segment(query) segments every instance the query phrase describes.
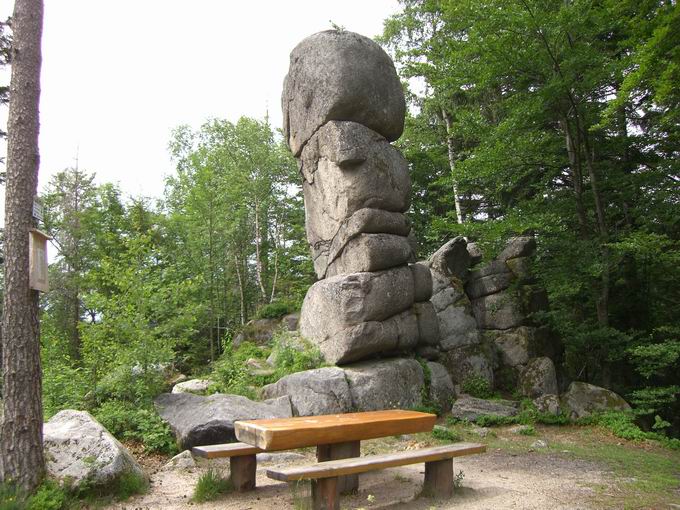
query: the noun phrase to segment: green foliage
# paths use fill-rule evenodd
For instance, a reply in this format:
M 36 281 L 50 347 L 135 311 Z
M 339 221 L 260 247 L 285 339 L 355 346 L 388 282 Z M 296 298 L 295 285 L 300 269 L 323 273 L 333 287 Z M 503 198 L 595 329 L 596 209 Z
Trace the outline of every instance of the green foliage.
M 33 495 L 28 498 L 26 506 L 26 510 L 63 510 L 70 507 L 72 503 L 73 497 L 68 491 L 55 482 L 50 480 L 45 480 Z
M 610 412 L 599 413 L 577 420 L 577 423 L 581 425 L 598 425 L 609 430 L 616 436 L 625 439 L 635 441 L 649 440 L 658 441 L 663 445 L 669 448 L 676 449 L 680 449 L 680 440 L 672 438 L 670 439 L 662 434 L 655 432 L 648 432 L 644 431 L 636 424 L 634 415 L 630 413 L 615 411 Z
M 530 436 L 534 436 L 536 435 L 536 431 L 534 427 L 530 425 L 523 428 L 519 429 L 519 434 L 522 435 Z
M 474 374 L 466 377 L 461 384 L 461 388 L 462 392 L 478 398 L 487 399 L 493 397 L 493 392 L 489 382 L 485 377 Z
M 25 500 L 24 496 L 14 485 L 7 483 L 0 483 L 0 510 L 25 510 Z
M 216 500 L 222 495 L 230 492 L 234 489 L 231 483 L 228 479 L 223 478 L 219 472 L 213 469 L 209 469 L 199 477 L 192 498 L 193 502 L 199 503 Z
M 444 427 L 440 426 L 435 426 L 432 431 L 432 436 L 436 439 L 452 442 L 457 442 L 461 440 L 460 435 L 456 431 L 449 428 Z
M 321 367 L 323 364 L 323 357 L 317 347 L 303 339 L 296 337 L 289 332 L 280 332 L 274 335 L 272 350 L 276 356 L 275 370 L 276 370 L 275 376 L 276 380 L 286 375 L 298 372 Z
M 288 301 L 276 301 L 271 303 L 266 304 L 259 308 L 256 314 L 256 318 L 267 318 L 274 319 L 282 317 L 299 309 L 299 305 Z
M 117 481 L 115 492 L 116 497 L 120 501 L 124 501 L 130 498 L 131 496 L 144 493 L 148 488 L 148 483 L 146 479 L 137 473 L 129 471 L 122 474 Z
M 174 438 L 167 424 L 161 420 L 153 408 L 139 407 L 129 402 L 116 400 L 109 400 L 94 411 L 94 415 L 107 430 L 120 440 L 132 440 L 141 442 L 147 451 L 169 454 L 177 453 L 177 448 Z

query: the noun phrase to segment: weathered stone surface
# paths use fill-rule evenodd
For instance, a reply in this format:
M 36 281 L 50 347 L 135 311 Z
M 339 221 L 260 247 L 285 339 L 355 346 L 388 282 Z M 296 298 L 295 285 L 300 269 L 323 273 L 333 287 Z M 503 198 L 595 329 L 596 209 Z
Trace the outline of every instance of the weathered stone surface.
M 531 359 L 525 368 L 520 372 L 519 379 L 519 389 L 522 394 L 530 398 L 536 398 L 540 396 L 551 394 L 558 394 L 558 388 L 555 367 L 551 359 L 546 357 L 539 357 Z
M 446 367 L 447 371 L 451 376 L 454 383 L 461 384 L 470 377 L 481 377 L 488 381 L 491 387 L 493 387 L 494 379 L 492 355 L 484 344 L 476 344 L 453 349 L 442 353 L 440 357 L 439 362 Z
M 465 290 L 468 297 L 472 300 L 507 289 L 513 281 L 514 277 L 513 273 L 498 273 L 469 281 L 465 286 Z
M 192 379 L 174 385 L 171 392 L 175 394 L 180 393 L 189 393 L 202 394 L 206 392 L 212 383 L 210 380 L 198 379 Z
M 285 349 L 293 349 L 299 352 L 302 352 L 314 346 L 312 343 L 303 339 L 298 331 L 292 331 L 287 334 L 278 337 L 276 342 L 269 356 L 266 361 L 268 365 L 275 367 L 278 365 L 280 358 L 281 351 Z
M 480 336 L 476 321 L 469 311 L 467 307 L 452 304 L 437 313 L 439 321 L 440 341 L 441 349 L 446 351 L 465 346 L 478 344 L 480 340 Z
M 156 409 L 162 419 L 168 423 L 182 449 L 188 449 L 194 446 L 232 442 L 236 440 L 234 433 L 234 421 L 249 419 L 284 418 L 293 416 L 289 398 L 285 397 L 259 402 L 254 402 L 242 396 L 221 394 L 215 394 L 205 397 L 187 393 L 171 394 L 166 393 L 158 396 L 154 401 Z
M 531 278 L 531 261 L 530 257 L 518 257 L 506 261 L 506 264 L 514 276 L 516 278 L 520 281 L 524 281 Z
M 448 412 L 451 408 L 455 393 L 453 383 L 449 374 L 444 366 L 438 363 L 432 362 L 427 363 L 430 373 L 430 400 L 439 406 L 443 412 Z
M 424 376 L 421 365 L 414 359 L 394 358 L 376 361 L 367 361 L 344 367 L 346 377 L 348 381 L 355 411 L 369 411 L 396 408 L 407 409 L 412 408 L 422 403 L 422 389 L 424 385 Z
M 335 260 L 343 251 L 348 242 L 360 234 L 391 234 L 404 237 L 408 236 L 411 230 L 410 220 L 401 213 L 369 208 L 363 208 L 352 214 L 349 218 L 342 221 L 332 239 L 315 240 L 312 244 L 312 252 L 314 256 L 315 270 L 319 278 L 324 278 L 327 265 Z
M 281 326 L 281 322 L 279 319 L 269 318 L 250 320 L 243 328 L 241 332 L 235 337 L 233 343 L 234 347 L 237 347 L 246 340 L 257 345 L 265 345 L 272 339 L 274 334 Z
M 172 470 L 180 471 L 191 470 L 197 467 L 197 464 L 190 451 L 186 450 L 170 459 L 162 468 L 163 471 L 174 471 Z
M 570 418 L 576 419 L 588 416 L 593 413 L 603 411 L 627 411 L 631 410 L 629 404 L 619 395 L 607 389 L 583 382 L 572 382 L 566 392 L 560 396 L 561 407 Z
M 534 405 L 539 412 L 546 414 L 559 415 L 561 412 L 560 401 L 558 395 L 548 394 L 537 397 L 533 401 Z
M 349 120 L 361 123 L 378 132 L 391 141 L 397 140 L 403 131 L 405 111 L 405 99 L 400 81 L 390 58 L 379 45 L 370 39 L 352 32 L 331 30 L 315 34 L 305 39 L 294 48 L 290 56 L 290 67 L 284 82 L 282 97 L 284 135 L 293 153 L 297 156 L 305 143 L 319 127 L 332 120 Z
M 415 302 L 421 302 L 429 300 L 432 296 L 433 290 L 433 283 L 432 274 L 429 267 L 426 264 L 419 263 L 409 265 L 409 266 L 413 274 L 414 282 L 414 298 Z
M 521 326 L 517 328 L 506 330 L 485 330 L 484 337 L 494 344 L 502 365 L 510 367 L 517 367 L 526 364 L 535 352 L 534 348 L 535 328 L 525 326 Z
M 308 416 L 351 412 L 353 406 L 348 384 L 343 370 L 336 367 L 327 367 L 318 369 L 309 370 L 292 374 L 279 379 L 276 383 L 264 386 L 262 396 L 268 399 L 286 396 L 290 397 L 293 414 L 297 416 Z
M 455 300 L 459 299 L 461 297 L 465 296 L 462 282 L 454 276 L 447 276 L 431 269 L 431 274 L 433 285 L 433 297 L 445 290 L 454 289 L 457 296 Z M 428 262 L 422 264 L 430 264 Z
M 350 122 L 330 122 L 321 128 L 303 150 L 301 166 L 306 218 L 306 231 L 318 277 L 324 277 L 326 265 L 341 252 L 344 245 L 356 232 L 343 233 L 343 229 L 351 224 L 351 216 L 363 209 L 381 210 L 394 213 L 402 213 L 409 208 L 411 185 L 407 163 L 399 151 L 376 133 L 362 125 Z M 347 155 L 343 152 L 338 154 L 336 148 L 358 143 L 353 149 L 355 158 L 348 162 L 342 159 Z
M 501 400 L 493 400 L 493 401 L 481 399 L 465 395 L 456 400 L 452 407 L 451 414 L 456 418 L 460 420 L 475 421 L 481 416 L 492 416 L 511 417 L 518 414 L 518 407 L 516 402 Z
M 496 294 L 488 295 L 472 301 L 472 310 L 478 325 L 482 329 L 508 329 L 520 326 L 525 320 L 525 316 L 522 310 L 520 298 L 515 291 L 506 290 Z
M 506 246 L 502 252 L 495 259 L 499 261 L 504 262 L 510 259 L 521 257 L 526 257 L 531 255 L 534 253 L 536 246 L 535 238 L 532 236 L 519 236 L 510 239 L 506 244 Z
M 134 473 L 140 476 L 145 476 L 143 471 L 124 446 L 120 443 L 100 424 L 87 411 L 63 410 L 52 417 L 43 427 L 44 449 L 48 476 L 75 488 L 86 482 L 91 486 L 103 486 L 114 482 L 125 473 Z
M 335 334 L 348 327 L 370 321 L 382 321 L 411 307 L 414 301 L 414 288 L 412 271 L 405 266 L 373 273 L 357 273 L 337 276 L 316 282 L 308 291 L 302 307 L 300 329 L 302 336 L 316 343 L 322 343 Z
M 438 348 L 432 346 L 424 345 L 418 345 L 416 348 L 416 355 L 421 358 L 430 361 L 437 361 L 440 356 L 440 352 Z
M 422 302 L 420 303 L 415 303 L 413 307 L 415 313 L 417 317 L 418 325 L 418 329 L 419 343 L 423 345 L 438 346 L 440 341 L 439 319 L 431 302 Z
M 479 263 L 483 260 L 483 253 L 481 249 L 478 244 L 479 243 L 473 242 L 468 242 L 466 248 L 470 257 L 470 265 L 471 267 Z
M 471 281 L 482 278 L 492 275 L 496 274 L 509 273 L 510 270 L 507 264 L 503 261 L 493 260 L 487 264 L 473 270 L 469 274 L 469 281 Z
M 300 312 L 294 312 L 296 313 L 291 313 L 284 316 L 281 320 L 281 326 L 287 331 L 296 331 L 298 327 L 300 318 Z
M 467 243 L 464 238 L 459 236 L 449 241 L 441 247 L 428 259 L 432 270 L 446 276 L 454 276 L 464 281 L 468 277 L 468 272 L 471 262 L 470 256 L 467 250 Z
M 360 234 L 349 241 L 340 255 L 327 265 L 326 277 L 331 277 L 336 275 L 370 271 L 374 272 L 406 264 L 414 260 L 414 255 L 410 245 L 405 237 L 389 234 Z
M 343 364 L 360 360 L 379 353 L 393 353 L 414 348 L 418 343 L 419 336 L 417 318 L 413 310 L 410 309 L 382 321 L 370 321 L 351 326 L 321 340 L 317 345 L 327 362 L 333 364 Z

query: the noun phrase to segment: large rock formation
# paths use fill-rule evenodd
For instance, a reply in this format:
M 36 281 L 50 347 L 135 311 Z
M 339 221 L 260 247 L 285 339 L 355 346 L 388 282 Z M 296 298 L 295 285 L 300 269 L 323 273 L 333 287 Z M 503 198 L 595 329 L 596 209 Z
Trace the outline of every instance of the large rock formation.
M 303 182 L 307 236 L 319 281 L 309 289 L 301 310 L 300 333 L 318 346 L 326 361 L 332 364 L 353 363 L 380 355 L 389 356 L 417 351 L 436 353 L 439 343 L 439 321 L 429 299 L 432 293 L 432 278 L 426 266 L 408 266 L 416 260 L 409 235 L 412 227 L 404 214 L 410 204 L 411 183 L 406 160 L 390 142 L 397 139 L 403 130 L 405 102 L 400 82 L 390 58 L 376 43 L 358 34 L 344 31 L 326 31 L 303 40 L 293 51 L 282 97 L 285 137 L 298 162 Z M 310 374 L 308 381 L 316 380 L 318 374 Z

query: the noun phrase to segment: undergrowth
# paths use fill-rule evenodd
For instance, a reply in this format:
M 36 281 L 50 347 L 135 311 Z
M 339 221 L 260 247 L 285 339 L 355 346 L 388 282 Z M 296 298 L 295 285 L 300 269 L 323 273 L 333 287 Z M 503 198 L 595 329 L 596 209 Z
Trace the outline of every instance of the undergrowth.
M 220 497 L 221 495 L 226 494 L 232 491 L 233 487 L 230 481 L 222 476 L 217 470 L 210 469 L 202 474 L 199 478 L 193 493 L 192 500 L 194 502 L 200 503 L 214 500 Z

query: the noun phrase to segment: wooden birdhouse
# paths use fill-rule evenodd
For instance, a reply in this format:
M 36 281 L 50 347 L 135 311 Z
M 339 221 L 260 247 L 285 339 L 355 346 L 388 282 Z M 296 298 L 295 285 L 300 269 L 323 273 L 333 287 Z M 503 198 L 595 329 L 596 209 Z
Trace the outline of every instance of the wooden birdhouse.
M 47 242 L 52 238 L 38 229 L 31 229 L 29 232 L 29 285 L 31 289 L 45 292 L 49 291 L 48 276 Z

